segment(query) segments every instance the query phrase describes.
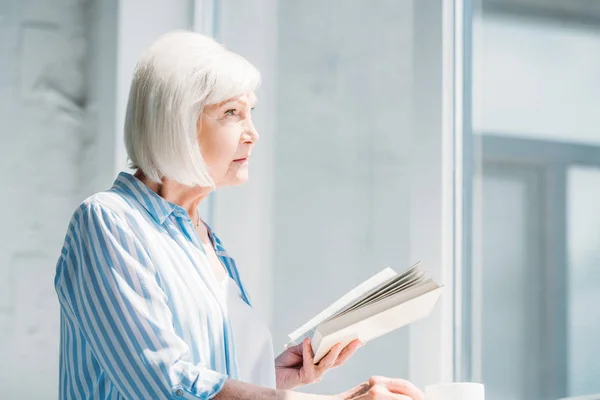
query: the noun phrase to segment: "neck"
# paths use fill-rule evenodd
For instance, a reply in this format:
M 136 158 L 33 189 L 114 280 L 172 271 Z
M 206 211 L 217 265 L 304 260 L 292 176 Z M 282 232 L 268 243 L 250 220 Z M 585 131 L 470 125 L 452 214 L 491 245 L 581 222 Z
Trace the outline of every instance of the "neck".
M 160 183 L 151 182 L 143 173 L 141 170 L 137 170 L 135 176 L 153 191 L 166 200 L 182 207 L 187 211 L 193 223 L 199 222 L 199 216 L 197 210 L 199 205 L 209 194 L 214 188 L 194 187 L 185 186 L 168 178 L 162 178 Z

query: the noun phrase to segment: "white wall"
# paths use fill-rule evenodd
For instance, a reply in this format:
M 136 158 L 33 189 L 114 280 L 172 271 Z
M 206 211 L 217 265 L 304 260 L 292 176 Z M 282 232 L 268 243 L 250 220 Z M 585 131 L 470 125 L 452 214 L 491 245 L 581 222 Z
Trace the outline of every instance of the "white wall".
M 250 163 L 250 181 L 240 187 L 225 188 L 214 194 L 213 226 L 229 251 L 234 257 L 249 291 L 253 305 L 262 315 L 269 325 L 272 325 L 273 311 L 272 287 L 273 283 L 272 261 L 273 257 L 272 227 L 273 223 L 273 152 L 278 133 L 276 126 L 276 80 L 277 0 L 265 0 L 250 2 L 240 2 L 236 0 L 223 0 L 218 2 L 215 27 L 217 39 L 233 50 L 244 56 L 260 70 L 262 75 L 262 84 L 257 92 L 258 102 L 253 115 L 260 139 L 254 149 Z
M 0 367 L 0 398 L 56 399 L 58 391 L 59 310 L 53 286 L 55 265 L 71 214 L 83 198 L 96 191 L 108 188 L 118 170 L 125 166 L 122 127 L 129 83 L 135 62 L 143 49 L 157 36 L 171 29 L 192 27 L 191 1 L 171 1 L 168 8 L 162 1 L 119 2 L 115 0 L 76 1 L 4 0 L 0 4 L 0 116 L 3 123 L 0 139 L 0 168 L 3 186 L 0 207 L 5 211 L 0 238 Z
M 84 115 L 87 99 L 85 61 L 88 48 L 84 3 L 72 0 L 46 1 L 31 1 L 7 0 L 0 3 L 0 116 L 3 125 L 0 135 L 0 172 L 2 180 L 0 207 L 3 211 L 0 239 L 0 361 L 0 398 L 15 398 L 54 399 L 57 393 L 58 349 L 58 306 L 53 286 L 54 269 L 69 218 L 78 201 L 78 172 L 80 143 L 85 130 Z
M 402 269 L 409 264 L 408 145 L 411 113 L 413 45 L 412 2 L 385 1 L 374 3 L 357 0 L 341 2 L 312 0 L 300 2 L 279 1 L 277 72 L 277 133 L 275 146 L 273 219 L 274 319 L 273 329 L 276 349 L 280 351 L 289 333 L 363 279 L 387 265 Z M 307 390 L 327 393 L 345 389 L 366 379 L 372 374 L 408 377 L 408 329 L 402 329 L 367 345 L 343 368 L 332 372 L 318 385 Z

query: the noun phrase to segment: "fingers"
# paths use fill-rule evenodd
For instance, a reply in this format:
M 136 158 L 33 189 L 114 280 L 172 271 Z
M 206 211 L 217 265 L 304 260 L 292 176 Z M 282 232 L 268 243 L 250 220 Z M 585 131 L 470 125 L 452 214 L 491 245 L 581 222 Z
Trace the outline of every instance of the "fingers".
M 363 343 L 360 340 L 356 339 L 345 347 L 341 352 L 338 357 L 334 365 L 335 367 L 343 365 L 348 359 L 354 355 L 359 348 L 362 347 Z
M 393 379 L 377 376 L 373 376 L 369 381 L 362 384 L 341 394 L 340 397 L 347 400 L 377 400 L 389 399 L 412 400 L 424 400 L 424 395 L 418 388 L 411 383 L 407 381 L 399 379 Z
M 287 350 L 294 354 L 301 355 L 303 354 L 303 350 L 304 340 L 303 342 L 296 345 L 288 348 Z M 309 339 L 305 339 L 305 341 L 307 340 Z
M 315 375 L 314 355 L 312 349 L 309 339 L 305 339 L 302 343 L 302 367 L 300 371 L 301 377 L 301 381 L 306 384 L 310 383 L 315 379 L 314 375 Z
M 413 400 L 424 400 L 424 394 L 421 390 L 411 383 L 407 381 L 394 379 L 389 382 L 388 387 L 391 392 L 406 395 Z
M 424 400 L 424 396 L 423 392 L 410 382 L 405 380 L 400 379 L 396 379 L 381 377 L 376 377 L 370 378 L 369 383 L 373 386 L 382 385 L 386 387 L 390 392 L 395 394 L 408 396 L 412 400 Z
M 420 400 L 411 397 L 407 395 L 395 393 L 391 391 L 383 384 L 378 384 L 380 385 L 373 386 L 369 391 L 366 396 L 359 397 L 359 399 L 365 398 L 365 397 L 371 400 L 416 400 Z
M 336 362 L 340 354 L 343 349 L 342 344 L 338 343 L 330 349 L 326 356 L 322 359 L 321 359 L 317 365 L 318 370 L 326 370 L 332 367 Z
M 327 355 L 323 359 L 322 358 L 316 366 L 314 363 L 314 356 L 311 345 L 310 340 L 305 339 L 302 344 L 302 349 L 303 359 L 301 373 L 303 381 L 306 384 L 315 382 L 320 380 L 327 370 L 331 368 L 335 363 L 340 353 L 343 349 L 341 344 L 338 344 L 331 348 Z
M 287 349 L 291 351 L 301 351 L 302 359 L 302 367 L 299 372 L 302 382 L 306 384 L 315 382 L 321 379 L 327 370 L 335 366 L 339 366 L 346 362 L 357 350 L 362 344 L 359 340 L 355 340 L 343 348 L 343 344 L 339 343 L 332 347 L 326 355 L 321 359 L 317 365 L 314 364 L 314 355 L 312 349 L 310 339 L 305 339 L 298 347 L 298 349 L 294 348 Z

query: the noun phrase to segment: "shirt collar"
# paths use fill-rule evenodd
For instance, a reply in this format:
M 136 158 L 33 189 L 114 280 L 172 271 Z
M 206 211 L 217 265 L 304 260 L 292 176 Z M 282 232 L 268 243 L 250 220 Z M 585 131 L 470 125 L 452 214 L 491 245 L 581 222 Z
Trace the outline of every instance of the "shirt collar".
M 113 185 L 113 189 L 117 189 L 126 193 L 132 197 L 145 208 L 154 219 L 162 225 L 172 212 L 180 216 L 185 216 L 189 217 L 187 211 L 181 207 L 166 200 L 153 191 L 136 177 L 126 172 L 120 172 Z

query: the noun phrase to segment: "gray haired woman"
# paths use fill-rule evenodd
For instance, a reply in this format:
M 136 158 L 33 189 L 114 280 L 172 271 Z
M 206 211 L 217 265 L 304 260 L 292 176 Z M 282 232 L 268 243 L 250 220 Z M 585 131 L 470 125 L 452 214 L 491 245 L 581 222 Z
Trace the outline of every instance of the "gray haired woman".
M 296 387 L 318 381 L 328 369 L 343 364 L 360 346 L 359 341 L 333 347 L 327 356 L 315 366 L 309 340 L 288 349 L 275 359 L 269 331 L 253 309 L 235 263 L 213 231 L 201 219 L 196 209 L 210 192 L 224 186 L 238 185 L 247 181 L 249 160 L 259 137 L 252 120 L 252 112 L 257 100 L 254 92 L 259 84 L 259 73 L 248 61 L 207 37 L 192 32 L 172 32 L 158 39 L 142 56 L 135 70 L 131 85 L 125 125 L 125 139 L 128 156 L 135 174 L 120 173 L 110 190 L 92 195 L 77 208 L 70 222 L 56 271 L 55 286 L 61 306 L 60 399 L 165 399 L 312 398 L 323 397 L 290 391 Z M 361 399 L 384 398 L 422 399 L 421 392 L 407 381 L 376 377 L 342 394 L 324 397 Z

